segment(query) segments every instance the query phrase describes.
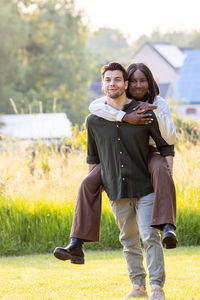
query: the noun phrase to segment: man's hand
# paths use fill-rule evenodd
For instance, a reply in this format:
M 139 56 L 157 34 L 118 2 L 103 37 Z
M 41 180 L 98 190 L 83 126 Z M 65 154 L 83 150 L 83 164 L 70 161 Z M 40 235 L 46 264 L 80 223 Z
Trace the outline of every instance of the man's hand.
M 152 123 L 153 119 L 150 117 L 153 115 L 149 114 L 145 114 L 141 112 L 138 113 L 138 111 L 134 111 L 128 114 L 125 114 L 122 120 L 122 121 L 126 122 L 130 124 L 137 125 L 143 125 Z
M 147 102 L 139 102 L 139 103 L 133 110 L 133 111 L 137 111 L 138 114 L 139 112 L 139 114 L 147 112 L 147 111 L 157 109 L 157 106 L 149 103 Z

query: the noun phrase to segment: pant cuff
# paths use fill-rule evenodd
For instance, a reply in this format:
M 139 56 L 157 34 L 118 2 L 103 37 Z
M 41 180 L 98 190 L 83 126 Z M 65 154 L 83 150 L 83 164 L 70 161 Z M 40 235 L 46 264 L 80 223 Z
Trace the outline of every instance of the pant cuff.
M 156 282 L 150 282 L 150 287 L 153 285 L 157 285 L 161 287 L 162 289 L 164 285 L 164 283 L 158 282 L 154 281 Z
M 143 279 L 136 279 L 138 280 L 133 280 L 132 283 L 133 285 L 146 286 L 146 281 Z

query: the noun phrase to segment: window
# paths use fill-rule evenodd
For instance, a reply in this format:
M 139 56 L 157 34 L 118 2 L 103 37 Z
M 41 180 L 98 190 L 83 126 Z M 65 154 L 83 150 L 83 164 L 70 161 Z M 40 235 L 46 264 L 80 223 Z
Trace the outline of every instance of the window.
M 189 107 L 191 108 L 186 108 L 186 114 L 189 115 L 193 114 L 197 114 L 197 112 L 196 108 Z

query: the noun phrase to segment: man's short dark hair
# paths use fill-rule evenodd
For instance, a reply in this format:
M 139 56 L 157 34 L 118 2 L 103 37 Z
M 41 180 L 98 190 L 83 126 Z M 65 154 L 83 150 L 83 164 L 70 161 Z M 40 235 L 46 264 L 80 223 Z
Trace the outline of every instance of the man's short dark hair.
M 101 77 L 103 80 L 105 72 L 108 71 L 114 71 L 118 70 L 122 72 L 124 80 L 125 81 L 129 80 L 128 79 L 128 75 L 126 69 L 120 64 L 116 62 L 111 62 L 106 65 L 104 65 L 101 69 Z

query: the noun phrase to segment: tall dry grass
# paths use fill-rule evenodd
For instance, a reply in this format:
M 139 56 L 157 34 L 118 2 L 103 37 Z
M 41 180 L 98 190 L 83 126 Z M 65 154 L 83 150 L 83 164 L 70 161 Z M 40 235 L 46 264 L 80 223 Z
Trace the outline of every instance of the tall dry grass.
M 52 147 L 40 146 L 36 148 L 34 168 L 34 173 L 32 176 L 30 171 L 31 151 L 31 147 L 29 147 L 25 150 L 18 145 L 18 151 L 15 151 L 8 149 L 0 154 L 0 170 L 1 174 L 0 183 L 1 195 L 14 199 L 15 198 L 23 198 L 31 204 L 36 201 L 49 202 L 60 204 L 66 202 L 74 202 L 77 193 L 77 189 L 79 184 L 87 172 L 87 167 L 85 161 L 85 156 L 84 151 L 75 151 L 68 153 L 66 157 Z
M 49 147 L 41 145 L 36 147 L 36 151 L 34 167 L 34 175 L 30 174 L 31 149 L 31 145 L 25 149 L 19 145 L 6 146 L 6 151 L 0 152 L 0 170 L 1 174 L 0 181 L 0 191 L 1 195 L 14 199 L 19 198 L 25 199 L 29 203 L 37 202 L 41 200 L 48 203 L 52 202 L 59 205 L 65 202 L 74 204 L 76 197 L 79 185 L 82 180 L 87 173 L 87 166 L 85 160 L 85 154 L 84 150 L 76 150 L 74 149 L 65 156 L 59 152 L 52 146 Z M 176 153 L 174 161 L 174 179 L 179 193 L 185 194 L 189 191 L 199 191 L 200 185 L 200 144 L 194 145 L 190 143 L 176 145 Z M 178 205 L 182 207 L 199 208 L 198 192 L 190 197 L 183 197 L 186 199 L 179 199 Z
M 196 211 L 200 211 L 200 144 L 194 145 L 190 143 L 185 143 L 176 147 L 176 153 L 174 161 L 174 180 L 175 180 L 178 197 L 178 207 L 180 208 L 191 209 Z
M 87 173 L 87 166 L 85 162 L 85 151 L 76 140 L 80 138 L 80 136 L 77 132 L 75 145 L 70 145 L 72 152 L 58 152 L 54 146 L 46 146 L 39 144 L 35 148 L 34 171 L 32 176 L 30 171 L 32 144 L 26 146 L 24 149 L 18 141 L 14 146 L 8 141 L 4 141 L 4 151 L 0 151 L 0 254 L 12 254 L 36 252 L 44 252 L 51 251 L 57 245 L 63 245 L 67 243 L 69 236 L 78 189 L 82 180 Z M 176 147 L 176 154 L 174 162 L 174 177 L 177 192 L 178 224 L 177 233 L 179 237 L 179 245 L 200 245 L 200 228 L 199 224 L 200 212 L 200 174 L 199 170 L 200 162 L 200 143 L 180 142 L 184 139 L 180 139 Z M 108 200 L 104 192 L 103 201 L 103 208 L 101 232 L 101 243 L 97 244 L 89 244 L 88 248 L 120 247 L 118 240 L 118 230 L 111 212 Z M 82 141 L 85 141 L 85 135 L 81 134 Z

